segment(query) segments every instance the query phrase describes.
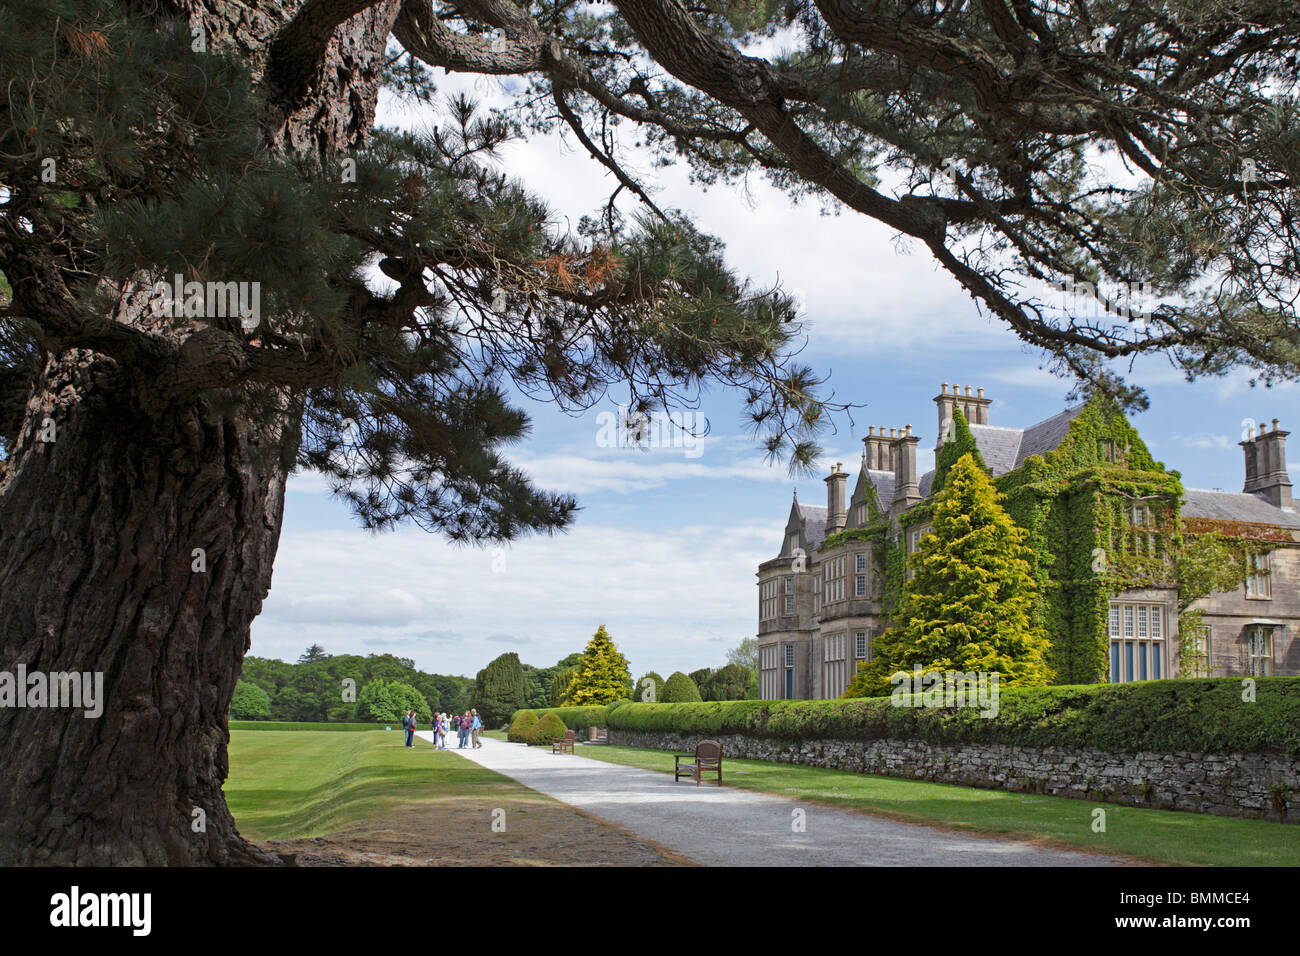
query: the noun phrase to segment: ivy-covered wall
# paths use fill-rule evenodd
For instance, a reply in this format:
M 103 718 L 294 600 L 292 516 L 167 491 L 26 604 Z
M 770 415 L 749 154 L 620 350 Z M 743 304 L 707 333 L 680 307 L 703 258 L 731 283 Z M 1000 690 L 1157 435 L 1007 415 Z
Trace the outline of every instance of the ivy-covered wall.
M 1014 520 L 1028 532 L 1041 590 L 1040 609 L 1053 643 L 1049 659 L 1057 683 L 1090 683 L 1108 679 L 1107 615 L 1110 596 L 1129 589 L 1176 587 L 1171 555 L 1179 543 L 1179 504 L 1183 493 L 1180 476 L 1155 460 L 1124 414 L 1102 398 L 1094 398 L 1071 423 L 1063 442 L 1043 456 L 1031 456 L 1021 468 L 996 480 Z M 1134 505 L 1143 509 L 1135 524 Z
M 1066 436 L 1055 450 L 1028 458 L 1022 467 L 995 480 L 1009 514 L 1027 533 L 1027 543 L 1035 556 L 1033 570 L 1040 589 L 1037 612 L 1053 641 L 1049 659 L 1056 683 L 1091 683 L 1108 679 L 1107 613 L 1110 596 L 1127 589 L 1176 586 L 1170 555 L 1181 541 L 1178 507 L 1183 492 L 1179 475 L 1154 459 L 1136 431 L 1116 407 L 1097 397 L 1071 423 Z M 885 534 L 877 538 L 877 566 L 884 577 L 884 611 L 888 615 L 897 605 L 904 584 L 904 543 L 908 529 L 929 520 L 932 507 L 925 501 L 899 516 L 902 539 Z M 1134 504 L 1146 506 L 1150 526 L 1133 525 Z
M 994 480 L 1009 516 L 1026 532 L 1039 591 L 1036 612 L 1053 642 L 1047 659 L 1056 684 L 1088 684 L 1108 681 L 1108 610 L 1113 595 L 1136 589 L 1177 589 L 1179 630 L 1196 625 L 1198 612 L 1186 610 L 1200 596 L 1241 583 L 1230 579 L 1252 554 L 1267 551 L 1290 539 L 1287 534 L 1268 535 L 1258 526 L 1244 527 L 1239 535 L 1219 522 L 1203 528 L 1194 518 L 1185 524 L 1179 510 L 1183 492 L 1180 474 L 1155 460 L 1136 430 L 1117 407 L 1103 397 L 1093 398 L 1074 418 L 1056 449 L 1029 457 L 1020 468 Z M 886 626 L 899 605 L 906 579 L 906 543 L 910 530 L 933 520 L 933 497 L 894 517 L 868 481 L 864 495 L 854 499 L 867 505 L 866 526 L 846 529 L 827 537 L 821 549 L 823 556 L 853 541 L 870 542 L 879 581 L 882 621 Z M 1218 559 L 1202 548 L 1197 562 L 1185 561 L 1185 543 L 1209 544 L 1206 538 L 1223 539 Z M 954 423 L 954 448 L 975 444 L 963 418 Z M 1206 565 L 1235 565 L 1215 577 L 1204 570 Z M 1180 645 L 1180 663 L 1186 665 L 1186 648 Z M 1167 631 L 1172 636 L 1175 622 L 1171 617 Z

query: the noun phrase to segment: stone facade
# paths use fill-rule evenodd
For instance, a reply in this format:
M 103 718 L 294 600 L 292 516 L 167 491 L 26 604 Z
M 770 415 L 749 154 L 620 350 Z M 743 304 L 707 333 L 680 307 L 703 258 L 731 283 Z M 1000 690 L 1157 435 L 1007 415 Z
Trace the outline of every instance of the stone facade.
M 875 506 L 887 514 L 895 541 L 908 555 L 915 550 L 927 526 L 909 522 L 907 513 L 930 497 L 935 472 L 917 476 L 916 451 L 919 440 L 908 424 L 902 428 L 869 428 L 854 493 L 845 501 L 847 474 L 838 463 L 827 478 L 827 506 L 792 503 L 780 554 L 758 566 L 760 698 L 768 699 L 830 699 L 841 694 L 889 621 L 884 609 L 884 575 L 868 542 L 850 539 L 828 547 L 826 538 L 844 529 L 864 529 Z M 1187 676 L 1300 675 L 1300 513 L 1293 502 L 1285 458 L 1285 433 L 1276 420 L 1243 440 L 1246 478 L 1242 493 L 1186 489 L 1184 501 L 1163 502 L 1164 513 L 1189 533 L 1217 531 L 1229 537 L 1267 542 L 1272 547 L 1257 575 L 1234 592 L 1214 594 L 1191 605 L 1205 614 L 1191 639 L 1192 669 L 1182 674 L 1177 590 L 1166 587 L 1135 588 L 1111 594 L 1108 642 L 1110 674 L 1095 674 L 1094 680 Z M 1033 456 L 1050 455 L 1069 435 L 1083 405 L 1023 429 L 989 425 L 991 398 L 944 382 L 936 401 L 940 448 L 959 408 L 994 478 L 1015 474 Z
M 1280 753 L 1124 753 L 1052 747 L 1028 747 L 999 744 L 932 744 L 920 741 L 882 739 L 867 741 L 828 739 L 793 741 L 733 734 L 705 737 L 672 733 L 610 729 L 610 744 L 690 753 L 701 739 L 717 739 L 727 757 L 762 760 L 1016 792 L 1030 792 L 1113 804 L 1300 823 L 1300 760 Z

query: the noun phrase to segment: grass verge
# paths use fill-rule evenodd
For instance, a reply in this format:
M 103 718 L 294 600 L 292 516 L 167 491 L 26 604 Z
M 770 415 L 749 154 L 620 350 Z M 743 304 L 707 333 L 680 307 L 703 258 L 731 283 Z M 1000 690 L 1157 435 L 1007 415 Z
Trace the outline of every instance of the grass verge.
M 723 761 L 725 785 L 956 830 L 1023 839 L 1056 846 L 1128 856 L 1161 865 L 1300 866 L 1300 825 L 1129 807 L 1059 797 L 1014 793 L 786 764 L 728 758 Z M 615 746 L 577 747 L 579 756 L 669 773 L 674 769 L 671 752 Z M 1093 832 L 1094 808 L 1105 810 L 1106 832 Z
M 267 731 L 232 729 L 229 752 L 231 771 L 224 790 L 242 835 L 284 853 L 295 854 L 305 865 L 673 865 L 689 861 L 449 751 L 437 751 L 424 739 L 408 750 L 400 733 L 387 734 L 287 731 Z

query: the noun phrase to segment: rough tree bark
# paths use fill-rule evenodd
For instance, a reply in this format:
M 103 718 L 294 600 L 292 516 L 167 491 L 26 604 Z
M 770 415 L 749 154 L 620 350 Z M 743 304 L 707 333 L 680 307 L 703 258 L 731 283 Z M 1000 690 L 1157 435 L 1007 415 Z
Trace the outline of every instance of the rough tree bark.
M 282 518 L 285 483 L 300 438 L 295 398 L 285 392 L 257 395 L 235 390 L 186 394 L 183 382 L 167 381 L 167 364 L 137 366 L 80 348 L 52 356 L 28 397 L 21 436 L 0 471 L 0 671 L 103 673 L 103 716 L 88 719 L 80 710 L 0 707 L 0 864 L 214 864 L 279 862 L 240 838 L 220 790 L 227 774 L 228 710 L 254 619 L 269 589 Z M 272 147 L 333 153 L 357 145 L 373 122 L 382 57 L 398 4 L 390 0 L 353 17 L 334 30 L 318 74 L 291 97 L 272 95 L 259 127 Z M 178 5 L 205 31 L 210 49 L 236 49 L 261 78 L 272 42 L 305 3 L 245 4 L 209 0 Z M 113 318 L 158 338 L 160 355 L 179 354 L 185 331 L 163 329 L 125 298 Z M 16 301 L 39 302 L 55 294 L 39 269 L 9 275 Z M 194 571 L 195 549 L 204 549 L 206 570 Z

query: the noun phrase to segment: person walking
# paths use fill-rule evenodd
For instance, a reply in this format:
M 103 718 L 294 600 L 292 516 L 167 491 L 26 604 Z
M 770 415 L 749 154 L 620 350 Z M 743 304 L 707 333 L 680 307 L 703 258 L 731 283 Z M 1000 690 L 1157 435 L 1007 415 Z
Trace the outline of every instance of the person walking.
M 463 749 L 467 746 L 469 739 L 470 724 L 471 722 L 468 710 L 460 719 L 458 749 Z
M 414 747 L 413 741 L 415 729 L 415 712 L 411 709 L 404 718 L 403 723 L 403 727 L 406 733 L 406 740 L 405 745 L 408 749 Z
M 471 712 L 471 725 L 472 745 L 474 749 L 482 748 L 480 737 L 483 724 L 475 708 Z
M 446 727 L 446 714 L 441 712 L 435 715 L 434 735 L 436 748 L 442 750 L 446 749 L 445 743 Z

